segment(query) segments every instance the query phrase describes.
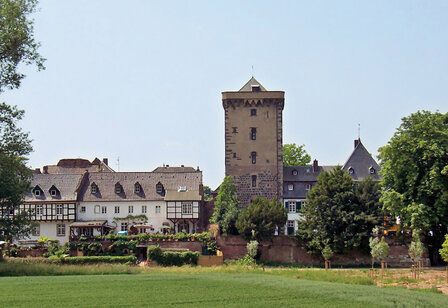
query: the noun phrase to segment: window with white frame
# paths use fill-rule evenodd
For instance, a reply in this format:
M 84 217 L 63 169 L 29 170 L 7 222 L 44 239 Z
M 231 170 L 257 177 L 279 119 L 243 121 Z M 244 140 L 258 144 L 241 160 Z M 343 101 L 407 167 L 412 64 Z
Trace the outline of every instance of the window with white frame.
M 294 228 L 294 221 L 292 220 L 288 220 L 287 223 L 287 227 L 290 228 Z
M 55 197 L 57 195 L 57 191 L 55 189 L 51 189 L 53 190 L 50 190 L 50 193 L 52 197 Z
M 306 190 L 310 190 L 311 188 L 311 184 L 306 184 L 305 186 Z
M 288 204 L 288 209 L 289 213 L 296 213 L 296 202 L 294 201 L 289 201 Z
M 161 206 L 160 205 L 156 205 L 155 208 L 155 212 L 156 214 L 160 214 L 161 212 Z
M 107 207 L 106 206 L 102 206 L 101 209 L 101 213 L 103 214 L 107 214 Z
M 37 189 L 34 191 L 34 195 L 37 197 L 38 197 L 42 194 L 40 194 L 40 191 L 41 190 Z
M 182 210 L 182 214 L 192 214 L 192 209 L 193 205 L 192 202 L 182 202 L 181 204 Z
M 86 207 L 85 206 L 81 206 L 80 209 L 80 213 L 86 213 Z
M 99 214 L 101 209 L 100 206 L 101 205 L 95 205 L 94 208 L 94 212 L 95 214 Z
M 121 225 L 121 231 L 128 231 L 128 222 L 122 222 Z
M 133 206 L 131 205 L 132 206 L 128 206 L 128 212 L 129 214 L 133 214 L 134 210 Z
M 43 205 L 37 205 L 36 208 L 36 215 L 43 215 Z
M 63 215 L 63 205 L 59 204 L 56 206 L 56 215 Z
M 289 191 L 293 191 L 294 189 L 294 185 L 292 184 L 288 184 L 288 189 Z
M 148 206 L 144 205 L 142 207 L 142 213 L 145 214 L 147 213 L 147 207 Z
M 31 231 L 31 234 L 34 236 L 40 236 L 40 226 L 41 225 L 38 224 L 34 225 Z
M 57 224 L 56 227 L 57 230 L 56 231 L 58 237 L 62 237 L 66 235 L 66 228 L 65 224 Z
M 119 214 L 120 212 L 120 207 L 119 206 L 115 206 L 114 211 L 115 214 Z

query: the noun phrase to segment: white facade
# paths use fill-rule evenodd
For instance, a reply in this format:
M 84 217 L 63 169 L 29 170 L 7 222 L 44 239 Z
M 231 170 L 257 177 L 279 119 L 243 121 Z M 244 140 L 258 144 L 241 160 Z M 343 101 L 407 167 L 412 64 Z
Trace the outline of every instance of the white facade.
M 137 217 L 142 215 L 146 216 L 147 220 L 144 224 L 153 226 L 153 232 L 162 232 L 161 226 L 169 224 L 170 226 L 174 225 L 166 218 L 166 201 L 125 201 L 121 202 L 107 201 L 100 201 L 96 202 L 80 202 L 77 211 L 77 221 L 92 221 L 107 220 L 108 225 L 115 227 L 115 232 L 124 231 L 125 222 L 129 228 L 134 220 L 132 217 Z M 128 217 L 130 219 L 124 219 Z
M 287 210 L 287 222 L 284 229 L 284 234 L 287 235 L 295 235 L 298 229 L 298 228 L 301 218 L 300 210 L 303 205 L 305 201 L 305 199 L 284 199 L 284 205 Z
M 58 240 L 61 244 L 65 244 L 69 239 L 69 225 L 73 222 L 61 221 L 54 221 L 48 222 L 40 221 L 36 221 L 37 226 L 33 232 L 29 236 L 26 240 L 38 240 L 40 236 L 45 236 L 52 240 Z

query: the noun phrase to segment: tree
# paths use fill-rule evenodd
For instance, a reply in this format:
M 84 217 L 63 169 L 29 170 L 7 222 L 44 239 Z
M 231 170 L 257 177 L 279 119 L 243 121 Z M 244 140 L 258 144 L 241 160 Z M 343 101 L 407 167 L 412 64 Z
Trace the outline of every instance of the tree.
M 413 234 L 413 238 L 410 244 L 408 251 L 410 257 L 413 261 L 414 263 L 418 263 L 421 259 L 424 252 L 424 247 L 420 239 L 420 235 L 418 231 L 414 230 L 412 236 Z
M 0 107 L 0 239 L 10 241 L 15 237 L 20 237 L 28 235 L 32 227 L 27 212 L 19 213 L 18 209 L 23 200 L 23 193 L 29 189 L 29 181 L 32 173 L 26 165 L 26 156 L 32 151 L 28 134 L 23 132 L 16 124 L 17 121 L 22 119 L 24 112 L 1 102 Z
M 263 197 L 257 197 L 241 212 L 236 223 L 237 228 L 240 234 L 241 234 L 247 239 L 257 239 L 258 241 L 272 238 L 276 229 L 277 228 L 286 225 L 287 215 L 286 210 L 281 203 L 274 199 L 270 200 Z
M 235 186 L 232 177 L 226 176 L 223 181 L 219 188 L 218 194 L 216 200 L 213 214 L 209 221 L 212 223 L 218 224 L 221 230 L 225 234 L 238 234 L 235 226 L 239 211 L 238 208 L 238 200 Z
M 204 185 L 203 189 L 204 201 L 208 201 L 212 200 L 212 192 L 210 187 L 205 185 Z
M 17 70 L 21 64 L 30 65 L 36 65 L 38 70 L 44 69 L 44 60 L 38 52 L 40 44 L 35 41 L 34 36 L 34 31 L 33 26 L 34 22 L 30 17 L 36 10 L 37 0 L 0 0 L 0 93 L 7 89 L 19 88 L 21 80 L 26 76 Z
M 311 157 L 306 151 L 304 148 L 304 145 L 288 144 L 284 144 L 283 147 L 283 162 L 284 166 L 304 166 L 310 163 L 311 159 Z
M 399 218 L 404 228 L 421 230 L 426 236 L 427 241 L 435 247 L 439 248 L 448 229 L 448 113 L 420 111 L 402 119 L 402 123 L 388 143 L 379 150 L 380 154 L 383 192 L 381 200 L 383 201 L 385 210 Z
M 319 174 L 317 183 L 311 190 L 308 195 L 307 201 L 301 210 L 303 219 L 299 225 L 299 237 L 304 240 L 308 250 L 314 253 L 320 253 L 326 246 L 336 253 L 340 253 L 353 248 L 367 246 L 372 227 L 377 225 L 381 219 L 378 187 L 376 183 L 369 178 L 355 185 L 350 176 L 338 167 L 331 171 Z
M 371 255 L 373 260 L 377 260 L 383 262 L 387 257 L 389 253 L 389 246 L 385 240 L 384 237 L 378 238 L 380 237 L 371 237 L 369 243 L 371 250 Z
M 445 237 L 445 239 L 443 243 L 441 248 L 439 249 L 439 253 L 443 260 L 448 263 L 448 234 L 446 234 Z

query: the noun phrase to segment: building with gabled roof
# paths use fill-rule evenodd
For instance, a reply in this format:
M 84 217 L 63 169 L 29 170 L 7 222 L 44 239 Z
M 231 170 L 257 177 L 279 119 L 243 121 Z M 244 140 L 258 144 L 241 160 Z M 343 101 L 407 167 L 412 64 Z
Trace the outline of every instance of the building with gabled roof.
M 380 180 L 379 170 L 380 172 L 380 167 L 378 164 L 362 143 L 360 138 L 354 140 L 354 149 L 344 165 L 341 168 L 349 173 L 353 180 L 357 181 L 362 180 L 367 177 L 370 177 L 375 180 Z

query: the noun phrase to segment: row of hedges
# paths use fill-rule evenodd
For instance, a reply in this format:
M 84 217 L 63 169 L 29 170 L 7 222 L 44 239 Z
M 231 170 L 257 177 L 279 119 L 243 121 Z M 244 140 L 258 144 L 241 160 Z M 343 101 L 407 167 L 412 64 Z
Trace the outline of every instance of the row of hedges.
M 154 261 L 163 266 L 172 266 L 193 265 L 197 265 L 199 254 L 198 252 L 184 251 L 164 251 L 157 245 L 152 245 L 147 248 L 147 252 L 148 260 Z
M 95 264 L 99 263 L 120 264 L 135 264 L 137 260 L 138 259 L 134 256 L 86 256 L 84 257 L 67 257 L 61 258 L 60 257 L 59 262 L 65 264 Z
M 188 234 L 186 233 L 181 232 L 174 234 L 155 234 L 145 233 L 134 235 L 120 235 L 112 234 L 100 236 L 95 236 L 94 240 L 102 241 L 107 240 L 113 241 L 122 240 L 127 240 L 125 241 L 134 240 L 138 242 L 138 243 L 145 242 L 152 240 L 154 241 L 167 240 L 190 241 L 197 241 L 206 242 L 210 240 L 210 235 L 208 232 L 196 233 L 192 233 Z M 80 237 L 79 241 L 90 241 L 91 239 Z

